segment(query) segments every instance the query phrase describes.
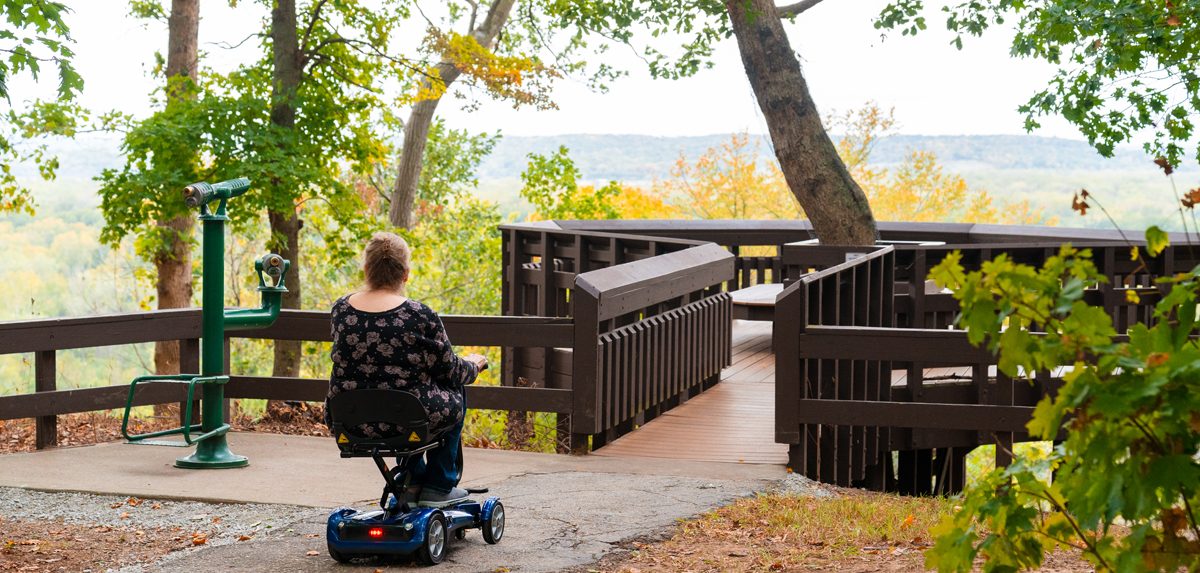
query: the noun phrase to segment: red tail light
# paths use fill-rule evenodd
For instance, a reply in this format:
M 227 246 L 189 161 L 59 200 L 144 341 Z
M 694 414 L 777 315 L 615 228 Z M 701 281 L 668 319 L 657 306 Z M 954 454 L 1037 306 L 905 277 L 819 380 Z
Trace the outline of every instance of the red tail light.
M 373 538 L 377 538 L 382 537 L 384 532 L 382 528 L 373 528 L 368 531 L 368 535 Z

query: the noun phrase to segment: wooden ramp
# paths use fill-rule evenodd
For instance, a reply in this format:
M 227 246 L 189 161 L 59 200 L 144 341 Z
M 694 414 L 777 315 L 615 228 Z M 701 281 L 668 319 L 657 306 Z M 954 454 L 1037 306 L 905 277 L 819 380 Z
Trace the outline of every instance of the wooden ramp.
M 788 445 L 774 443 L 775 356 L 771 346 L 772 323 L 733 320 L 733 364 L 722 372 L 719 384 L 624 436 L 595 451 L 593 455 L 617 457 L 674 459 L 717 462 L 783 464 L 787 462 Z

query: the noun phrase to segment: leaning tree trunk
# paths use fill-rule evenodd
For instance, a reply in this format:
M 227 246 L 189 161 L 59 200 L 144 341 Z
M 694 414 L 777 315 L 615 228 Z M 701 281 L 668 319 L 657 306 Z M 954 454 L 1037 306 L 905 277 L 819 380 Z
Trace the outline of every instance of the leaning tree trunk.
M 292 103 L 302 76 L 297 26 L 297 16 L 295 0 L 277 0 L 272 16 L 272 41 L 274 72 L 272 95 L 271 121 L 278 129 L 294 130 L 296 111 Z M 294 209 L 286 209 L 281 211 L 269 210 L 268 215 L 273 237 L 281 237 L 281 241 L 270 244 L 272 250 L 293 263 L 287 281 L 288 292 L 283 295 L 282 307 L 288 309 L 299 309 L 301 296 L 301 271 L 299 263 L 299 232 L 303 224 Z M 301 357 L 301 341 L 275 341 L 273 376 L 298 377 Z M 279 188 L 282 182 L 272 181 L 273 193 L 281 195 L 289 191 Z M 274 404 L 268 403 L 268 411 Z
M 410 230 L 415 224 L 413 211 L 422 169 L 423 156 L 434 116 L 440 98 L 421 101 L 414 105 L 408 121 L 404 126 L 404 139 L 395 183 L 389 209 L 389 220 L 392 225 Z M 516 0 L 494 0 L 483 22 L 469 33 L 480 46 L 490 49 L 503 28 Z M 443 60 L 437 67 L 440 80 L 446 90 L 459 77 L 460 71 L 453 60 Z M 426 90 L 432 88 L 432 82 L 427 79 L 421 89 Z
M 422 168 L 424 150 L 428 141 L 428 135 L 440 98 L 419 101 L 414 106 L 404 127 L 404 136 L 396 180 L 389 209 L 389 220 L 394 226 L 410 230 L 415 224 L 414 206 Z M 451 63 L 443 62 L 438 66 L 439 76 L 447 87 L 460 75 L 458 68 Z
M 157 226 L 168 230 L 166 244 L 153 256 L 157 274 L 157 309 L 185 308 L 190 306 L 192 294 L 192 275 L 190 245 L 187 239 L 194 227 L 194 215 L 189 212 L 173 219 L 155 222 Z M 173 0 L 168 26 L 169 33 L 166 75 L 169 83 L 172 78 L 185 77 L 195 81 L 198 61 L 199 0 Z M 158 341 L 155 346 L 154 362 L 156 375 L 180 374 L 180 349 L 178 341 Z M 176 84 L 167 89 L 168 104 L 192 98 L 195 92 L 190 87 Z M 171 405 L 155 405 L 155 416 L 173 415 L 176 408 Z
M 791 48 L 773 0 L 725 0 L 746 73 L 767 124 L 776 154 L 789 187 L 812 222 L 815 233 L 824 245 L 872 245 L 877 239 L 877 231 L 867 198 L 838 155 L 834 144 L 826 133 L 794 52 Z

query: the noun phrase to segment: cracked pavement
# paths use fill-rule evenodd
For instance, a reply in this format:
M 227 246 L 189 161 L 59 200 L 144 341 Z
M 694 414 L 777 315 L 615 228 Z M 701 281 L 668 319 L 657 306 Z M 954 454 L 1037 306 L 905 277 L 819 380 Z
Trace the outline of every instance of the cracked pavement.
M 331 509 L 343 505 L 361 508 L 378 499 L 383 481 L 369 458 L 341 459 L 329 438 L 240 433 L 229 435 L 233 451 L 250 457 L 249 468 L 195 471 L 174 468 L 171 462 L 181 453 L 178 449 L 112 444 L 6 455 L 0 467 L 0 486 L 50 492 L 73 492 L 224 504 L 281 504 L 292 525 L 272 528 L 272 535 L 176 553 L 146 568 L 135 567 L 128 571 L 222 571 L 303 572 L 393 570 L 409 565 L 406 561 L 360 561 L 348 566 L 335 563 L 327 554 L 324 527 Z M 679 460 L 619 458 L 595 455 L 572 456 L 467 448 L 462 487 L 487 487 L 505 503 L 507 518 L 505 537 L 498 545 L 486 546 L 478 530 L 470 531 L 464 541 L 451 541 L 446 560 L 437 571 L 494 573 L 505 569 L 513 573 L 558 571 L 586 566 L 619 549 L 619 542 L 673 536 L 677 522 L 757 491 L 767 491 L 783 483 L 788 474 L 782 465 L 714 463 Z
M 624 551 L 617 546 L 622 541 L 667 538 L 674 534 L 677 522 L 731 502 L 737 498 L 773 487 L 778 479 L 717 480 L 675 476 L 636 476 L 612 473 L 568 472 L 518 475 L 490 485 L 490 495 L 500 496 L 507 510 L 506 536 L 495 546 L 486 545 L 477 529 L 469 532 L 465 540 L 451 542 L 446 559 L 436 570 L 446 572 L 494 572 L 498 570 L 525 573 L 557 571 L 594 563 L 610 552 Z M 327 556 L 324 537 L 324 514 L 288 526 L 295 531 L 287 535 L 205 549 L 163 561 L 146 571 L 201 571 L 244 570 L 270 572 L 297 571 L 313 572 L 394 570 L 410 564 L 404 559 L 376 559 L 356 560 L 350 565 L 339 565 Z M 307 551 L 319 551 L 318 555 L 308 556 Z M 302 537 L 316 533 L 321 537 Z

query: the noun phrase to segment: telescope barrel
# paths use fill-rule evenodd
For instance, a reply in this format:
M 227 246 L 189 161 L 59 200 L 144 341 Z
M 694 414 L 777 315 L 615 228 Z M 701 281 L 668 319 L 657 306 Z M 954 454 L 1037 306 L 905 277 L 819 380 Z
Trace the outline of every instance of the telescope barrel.
M 249 188 L 251 183 L 248 178 L 242 177 L 217 183 L 212 186 L 214 190 L 218 192 L 222 198 L 231 198 L 239 196 L 245 193 Z
M 195 208 L 222 199 L 230 199 L 244 194 L 252 184 L 248 178 L 243 177 L 212 184 L 202 182 L 194 183 L 185 187 L 184 193 L 185 203 L 189 208 Z

